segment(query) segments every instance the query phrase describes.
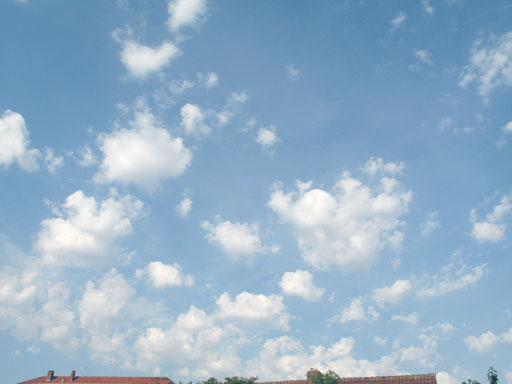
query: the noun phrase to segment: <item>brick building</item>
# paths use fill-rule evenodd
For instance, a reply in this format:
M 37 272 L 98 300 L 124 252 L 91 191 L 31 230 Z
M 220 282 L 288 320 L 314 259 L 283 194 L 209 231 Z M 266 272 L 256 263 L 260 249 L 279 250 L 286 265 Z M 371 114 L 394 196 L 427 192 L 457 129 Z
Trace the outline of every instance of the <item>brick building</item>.
M 47 375 L 21 382 L 17 384 L 58 384 L 62 383 L 85 384 L 173 384 L 175 383 L 166 377 L 135 377 L 89 376 L 77 376 L 73 370 L 69 376 L 55 376 L 53 371 L 49 371 Z
M 437 384 L 436 378 L 436 374 L 432 373 L 426 374 L 404 375 L 386 376 L 364 377 L 350 377 L 337 379 L 339 384 Z M 259 382 L 256 384 L 310 384 L 313 376 L 322 372 L 312 368 L 306 374 L 307 379 L 299 380 L 272 381 L 266 382 Z

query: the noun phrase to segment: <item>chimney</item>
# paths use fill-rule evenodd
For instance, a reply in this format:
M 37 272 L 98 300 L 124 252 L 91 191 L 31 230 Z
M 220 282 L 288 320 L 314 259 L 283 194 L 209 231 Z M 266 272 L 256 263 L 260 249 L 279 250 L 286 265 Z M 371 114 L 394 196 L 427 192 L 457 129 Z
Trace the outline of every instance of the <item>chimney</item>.
M 75 377 L 75 372 L 76 374 L 75 370 L 72 370 L 70 377 L 71 381 L 74 381 Z
M 54 376 L 54 372 L 53 370 L 49 370 L 47 375 L 46 380 L 48 382 L 53 380 Z
M 321 372 L 317 369 L 313 368 L 310 368 L 306 375 L 308 383 L 309 382 L 313 379 L 314 376 L 321 374 Z

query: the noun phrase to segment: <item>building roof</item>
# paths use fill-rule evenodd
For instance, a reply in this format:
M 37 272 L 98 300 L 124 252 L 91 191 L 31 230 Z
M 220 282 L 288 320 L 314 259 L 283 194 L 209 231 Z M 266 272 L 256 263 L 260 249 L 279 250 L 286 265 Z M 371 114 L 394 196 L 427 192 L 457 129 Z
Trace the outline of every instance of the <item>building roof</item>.
M 173 384 L 175 383 L 166 377 L 124 377 L 102 376 L 75 376 L 74 370 L 70 376 L 54 376 L 53 371 L 49 371 L 47 375 L 21 382 L 17 384 L 59 384 L 63 383 L 84 384 Z
M 426 374 L 407 375 L 387 376 L 363 377 L 350 377 L 337 379 L 339 384 L 411 384 L 437 384 L 435 373 L 430 373 Z M 256 384 L 307 384 L 312 381 L 304 379 L 302 380 L 291 380 L 279 381 L 259 382 Z

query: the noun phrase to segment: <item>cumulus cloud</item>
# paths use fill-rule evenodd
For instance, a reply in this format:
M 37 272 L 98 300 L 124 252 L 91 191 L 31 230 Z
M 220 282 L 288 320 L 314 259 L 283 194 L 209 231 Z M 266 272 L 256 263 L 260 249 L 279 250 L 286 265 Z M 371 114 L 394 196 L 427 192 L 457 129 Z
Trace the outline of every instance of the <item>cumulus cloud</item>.
M 228 99 L 226 104 L 222 111 L 217 113 L 218 126 L 223 126 L 229 123 L 242 104 L 246 103 L 249 97 L 246 91 L 244 90 L 240 92 L 232 92 Z
M 80 266 L 85 267 L 92 264 L 112 262 L 118 260 L 125 260 L 130 258 L 130 254 L 124 252 L 119 245 L 119 241 L 132 233 L 132 221 L 140 216 L 143 211 L 143 203 L 130 195 L 120 196 L 114 193 L 110 197 L 98 203 L 94 197 L 89 197 L 79 190 L 67 197 L 65 203 L 56 208 L 57 217 L 46 219 L 41 222 L 41 230 L 38 234 L 35 246 L 36 251 L 41 254 L 43 264 L 62 266 Z
M 121 41 L 123 47 L 121 53 L 121 60 L 131 75 L 135 78 L 143 79 L 149 75 L 161 71 L 165 66 L 169 65 L 172 60 L 182 54 L 178 47 L 169 41 L 165 41 L 159 47 L 152 47 L 144 45 L 132 40 Z
M 402 174 L 405 167 L 404 162 L 397 162 L 399 163 L 391 162 L 385 163 L 383 159 L 379 157 L 377 158 L 371 157 L 362 169 L 365 173 L 371 176 L 374 176 L 379 173 L 386 174 L 393 176 L 397 176 Z
M 432 297 L 444 295 L 449 293 L 467 288 L 475 285 L 479 281 L 488 273 L 487 264 L 482 264 L 475 267 L 471 267 L 463 264 L 458 266 L 453 263 L 450 263 L 442 268 L 440 273 L 428 278 L 421 288 L 417 292 L 417 297 Z
M 276 134 L 276 130 L 275 126 L 271 126 L 267 128 L 263 127 L 258 130 L 256 138 L 256 142 L 261 145 L 263 151 L 269 152 L 274 145 L 280 141 Z
M 402 314 L 392 315 L 392 320 L 397 321 L 401 321 L 406 322 L 412 324 L 417 324 L 419 320 L 420 316 L 418 313 L 414 312 L 408 315 Z
M 512 133 L 512 121 L 511 121 L 506 124 L 506 125 L 502 127 L 502 131 L 503 130 L 505 134 L 509 134 Z
M 459 85 L 464 88 L 468 86 L 472 81 L 476 83 L 479 94 L 487 100 L 492 92 L 497 88 L 504 86 L 512 87 L 512 32 L 509 32 L 499 37 L 492 36 L 486 41 L 479 39 L 474 42 L 470 52 L 470 62 L 464 68 L 460 75 L 460 80 Z
M 423 237 L 427 237 L 436 230 L 439 226 L 440 225 L 438 219 L 438 212 L 429 212 L 425 220 L 421 225 L 421 233 Z
M 179 216 L 183 218 L 187 218 L 190 211 L 192 207 L 193 202 L 192 201 L 189 197 L 184 197 L 180 202 L 175 208 L 175 209 Z
M 194 279 L 192 275 L 183 275 L 181 271 L 181 266 L 178 264 L 164 264 L 159 261 L 155 261 L 148 264 L 144 269 L 140 269 L 135 272 L 137 277 L 147 276 L 150 282 L 155 288 L 159 288 L 177 286 L 192 286 L 194 283 Z
M 185 27 L 196 27 L 205 20 L 205 15 L 207 11 L 207 4 L 206 0 L 170 0 L 168 7 L 169 17 L 168 22 L 168 26 L 171 31 L 176 32 Z
M 186 90 L 191 89 L 195 86 L 195 82 L 185 79 L 181 79 L 183 80 L 174 80 L 170 82 L 169 87 L 170 90 L 173 94 L 178 95 L 182 95 Z
M 399 11 L 395 17 L 390 22 L 393 29 L 395 29 L 399 27 L 406 19 L 406 15 L 404 12 L 400 11 Z
M 125 184 L 134 184 L 148 191 L 158 185 L 161 180 L 176 177 L 182 174 L 191 163 L 192 153 L 184 144 L 181 138 L 173 138 L 166 129 L 161 127 L 148 109 L 136 111 L 134 120 L 131 129 L 121 128 L 109 134 L 101 134 L 98 139 L 100 149 L 103 153 L 103 159 L 100 167 L 100 171 L 96 176 L 96 180 L 100 182 L 119 182 Z
M 375 336 L 373 339 L 375 343 L 382 346 L 386 345 L 388 341 L 387 337 L 385 337 Z
M 395 304 L 402 300 L 403 298 L 411 288 L 411 284 L 409 280 L 396 280 L 391 286 L 387 287 L 379 288 L 375 289 L 373 295 L 373 299 L 379 306 L 383 307 L 387 303 Z
M 466 345 L 469 351 L 483 354 L 488 352 L 492 350 L 497 344 L 504 343 L 512 343 L 512 328 L 510 328 L 509 331 L 498 335 L 495 335 L 492 331 L 488 331 L 484 333 L 479 336 L 470 336 L 464 339 Z
M 285 330 L 289 329 L 289 316 L 284 305 L 282 296 L 272 294 L 268 296 L 261 294 L 254 294 L 246 292 L 239 293 L 232 301 L 229 293 L 225 292 L 217 299 L 216 303 L 218 308 L 217 315 L 220 319 L 253 324 L 274 329 L 281 329 Z
M 421 346 L 411 346 L 399 349 L 397 353 L 400 361 L 407 362 L 413 362 L 423 367 L 428 368 L 433 368 L 440 357 L 437 351 L 437 347 L 438 343 L 434 340 L 425 334 L 421 334 L 418 339 L 424 344 Z
M 219 81 L 219 79 L 218 75 L 214 72 L 210 72 L 205 74 L 201 73 L 198 73 L 197 76 L 198 81 L 199 85 L 200 85 L 206 88 L 212 88 L 218 85 Z
M 44 155 L 44 161 L 45 165 L 50 173 L 52 174 L 56 174 L 56 173 L 64 164 L 64 158 L 61 156 L 56 156 L 53 149 L 49 148 L 45 148 Z
M 30 143 L 28 130 L 24 119 L 22 115 L 7 109 L 2 114 L 0 118 L 0 166 L 6 167 L 16 161 L 21 168 L 28 171 L 35 171 L 39 169 L 37 159 L 40 154 L 39 150 L 28 147 Z
M 416 50 L 415 53 L 415 57 L 421 62 L 425 64 L 430 66 L 434 64 L 433 63 L 431 57 L 432 56 L 429 50 Z
M 375 361 L 358 360 L 351 355 L 356 341 L 350 337 L 342 337 L 330 345 L 312 345 L 305 348 L 299 340 L 288 336 L 283 336 L 266 340 L 258 355 L 249 361 L 247 372 L 263 377 L 267 380 L 281 380 L 285 377 L 291 379 L 304 379 L 304 367 L 315 367 L 324 372 L 331 370 L 342 373 L 345 377 L 372 376 L 398 374 L 394 358 L 390 356 L 384 356 Z
M 86 146 L 81 149 L 80 148 L 79 154 L 80 158 L 78 160 L 78 165 L 81 167 L 86 167 L 94 165 L 98 162 L 96 158 L 91 149 L 87 146 Z
M 279 247 L 275 246 L 269 247 L 261 245 L 259 234 L 259 228 L 257 223 L 241 223 L 227 220 L 214 225 L 207 221 L 202 222 L 202 228 L 207 232 L 205 236 L 209 243 L 217 246 L 226 254 L 235 259 L 239 259 L 243 257 L 250 258 L 256 254 L 260 253 L 277 252 Z
M 184 130 L 187 135 L 194 134 L 208 135 L 211 131 L 210 127 L 207 126 L 204 121 L 205 117 L 199 106 L 188 103 L 181 108 L 180 112 L 182 120 L 181 124 Z
M 316 287 L 314 283 L 312 274 L 308 271 L 301 270 L 297 270 L 294 272 L 288 272 L 284 273 L 279 284 L 284 294 L 289 295 L 294 295 L 299 296 L 306 300 L 311 301 L 320 300 L 325 290 L 321 288 Z
M 377 320 L 380 316 L 377 312 L 373 306 L 368 306 L 365 310 L 365 306 L 363 302 L 363 298 L 360 297 L 353 300 L 352 301 L 349 306 L 343 309 L 340 318 L 339 318 L 341 323 L 346 323 L 354 321 L 358 321 Z
M 486 215 L 487 220 L 483 221 L 478 221 L 477 217 L 476 210 L 472 209 L 470 213 L 470 221 L 473 225 L 471 236 L 481 243 L 486 242 L 499 242 L 505 240 L 505 233 L 507 225 L 504 221 L 505 217 L 512 211 L 512 195 L 506 195 L 501 198 L 500 203 L 495 206 L 492 212 Z
M 325 269 L 334 266 L 344 272 L 353 272 L 363 269 L 367 269 L 375 263 L 382 248 L 400 249 L 404 235 L 399 229 L 402 224 L 401 217 L 408 213 L 408 206 L 412 198 L 412 191 L 406 191 L 396 178 L 382 177 L 376 186 L 372 187 L 352 177 L 346 171 L 339 179 L 331 192 L 320 189 L 311 189 L 311 183 L 297 182 L 297 192 L 284 192 L 281 185 L 277 185 L 267 204 L 276 213 L 282 221 L 291 225 L 304 260 L 317 269 Z

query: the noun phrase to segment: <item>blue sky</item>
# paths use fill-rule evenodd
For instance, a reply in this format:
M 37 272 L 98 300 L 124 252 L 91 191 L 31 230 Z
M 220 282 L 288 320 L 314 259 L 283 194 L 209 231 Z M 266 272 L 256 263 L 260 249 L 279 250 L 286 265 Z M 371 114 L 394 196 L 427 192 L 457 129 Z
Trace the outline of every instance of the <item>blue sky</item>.
M 369 2 L 363 1 L 226 1 L 188 0 L 154 1 L 4 1 L 0 5 L 0 337 L 3 380 L 14 382 L 42 375 L 50 368 L 65 376 L 75 368 L 80 375 L 165 375 L 176 381 L 242 375 L 266 380 L 303 378 L 310 366 L 348 376 L 437 372 L 439 384 L 454 384 L 471 377 L 483 381 L 488 367 L 495 366 L 503 382 L 512 383 L 511 219 L 512 215 L 511 155 L 512 151 L 512 3 L 505 1 L 438 0 Z

